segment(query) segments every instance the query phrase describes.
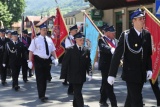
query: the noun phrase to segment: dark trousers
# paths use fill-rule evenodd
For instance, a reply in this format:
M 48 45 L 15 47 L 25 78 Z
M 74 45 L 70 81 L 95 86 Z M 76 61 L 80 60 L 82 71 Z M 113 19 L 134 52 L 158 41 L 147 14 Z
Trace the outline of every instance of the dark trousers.
M 152 84 L 152 81 L 150 79 L 150 83 L 155 96 L 157 100 L 157 106 L 160 106 L 160 90 L 158 84 L 158 77 L 157 80 L 156 79 L 155 84 Z
M 19 65 L 14 65 L 10 66 L 10 67 L 12 71 L 12 81 L 13 79 L 12 87 L 15 88 L 13 87 L 18 86 L 18 79 L 20 71 L 20 67 L 22 66 Z
M 82 94 L 81 90 L 82 92 L 83 83 L 81 84 L 73 84 L 74 94 L 73 103 L 73 107 L 84 107 L 84 103 Z
M 29 68 L 29 76 L 33 75 L 32 74 L 32 69 Z
M 34 62 L 35 66 L 35 70 L 36 78 L 37 86 L 38 94 L 39 98 L 45 97 L 46 88 L 47 84 L 48 71 L 50 71 L 48 69 L 50 65 L 50 64 L 48 59 L 43 59 L 37 56 L 34 56 L 34 58 L 35 64 Z
M 23 59 L 22 64 L 22 68 L 23 80 L 27 80 L 27 75 L 28 67 L 27 60 Z
M 143 107 L 142 94 L 143 83 L 136 83 L 130 82 L 126 82 L 127 88 L 127 96 L 126 100 L 125 105 L 124 107 Z
M 47 76 L 48 74 L 47 79 L 48 80 L 50 81 L 52 78 L 50 70 L 51 72 L 51 64 L 48 68 L 48 73 Z
M 74 91 L 73 86 L 73 85 L 74 84 L 70 83 L 69 82 L 68 93 L 73 93 L 73 89 Z
M 1 63 L 0 67 L 1 77 L 1 81 L 6 81 L 7 71 L 7 67 L 3 67 Z
M 108 74 L 109 73 L 105 73 L 107 72 L 102 70 L 101 72 L 102 78 L 102 85 L 100 90 L 101 94 L 100 102 L 102 102 L 106 103 L 108 97 L 111 103 L 111 106 L 117 106 L 117 102 L 116 97 L 114 93 L 113 85 L 111 85 L 107 82 Z

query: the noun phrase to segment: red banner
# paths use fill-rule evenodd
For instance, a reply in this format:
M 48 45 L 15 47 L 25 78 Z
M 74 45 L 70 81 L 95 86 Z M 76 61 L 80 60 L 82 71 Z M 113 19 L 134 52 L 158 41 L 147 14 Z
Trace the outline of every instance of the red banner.
M 55 45 L 56 49 L 56 53 L 58 58 L 62 55 L 64 55 L 62 54 L 66 51 L 65 50 L 64 48 L 61 44 L 66 37 L 67 37 L 68 33 L 68 31 L 62 15 L 61 14 L 60 9 L 59 8 L 55 9 L 57 10 L 56 15 L 54 22 L 53 33 L 54 38 L 52 38 L 53 41 Z
M 146 13 L 145 18 L 146 16 L 145 24 L 147 31 L 148 29 L 151 34 L 152 44 L 152 65 L 153 71 L 152 82 L 154 83 L 156 80 L 159 74 L 160 70 L 160 24 L 158 24 L 158 23 L 155 19 L 155 18 L 151 13 L 147 12 Z
M 34 22 L 31 22 L 31 31 L 32 35 L 31 33 L 31 39 L 34 39 L 36 36 L 34 25 Z M 34 69 L 34 55 L 32 58 L 33 67 L 32 68 L 32 72 Z
M 31 30 L 32 36 L 31 34 L 31 39 L 35 39 L 33 38 L 36 37 L 35 28 L 34 29 L 34 24 L 35 23 L 31 22 Z

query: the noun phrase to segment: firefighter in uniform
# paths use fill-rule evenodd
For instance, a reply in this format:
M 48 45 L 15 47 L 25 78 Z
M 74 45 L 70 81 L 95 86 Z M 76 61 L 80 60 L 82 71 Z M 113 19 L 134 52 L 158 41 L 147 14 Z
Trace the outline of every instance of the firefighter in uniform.
M 76 26 L 78 25 L 75 25 L 71 27 L 70 27 L 69 31 L 70 29 L 69 35 L 65 40 L 65 47 L 66 49 L 74 45 L 75 45 L 74 35 L 77 34 L 78 27 Z M 72 84 L 69 83 L 68 92 L 69 95 L 73 95 L 73 88 Z M 66 80 L 67 76 L 66 74 L 66 78 L 63 79 L 65 79 L 63 83 L 65 85 L 67 85 L 67 78 Z
M 113 26 L 109 26 L 108 28 L 108 26 L 103 29 L 104 31 L 104 36 L 100 38 L 98 43 L 100 55 L 99 65 L 100 67 L 102 78 L 101 95 L 100 101 L 100 105 L 107 106 L 109 105 L 106 102 L 108 97 L 109 99 L 112 107 L 117 107 L 117 102 L 116 97 L 114 93 L 113 86 L 108 83 L 107 80 L 108 75 L 111 61 L 111 59 L 117 45 L 117 39 L 115 39 L 115 28 Z
M 132 21 L 133 25 L 133 27 L 123 32 L 122 33 L 119 40 L 117 48 L 115 50 L 114 54 L 112 58 L 111 64 L 109 72 L 108 81 L 109 84 L 113 85 L 118 69 L 121 57 L 123 56 L 123 67 L 122 78 L 125 82 L 126 80 L 127 92 L 127 96 L 126 101 L 124 107 L 143 107 L 142 92 L 142 90 L 144 82 L 146 82 L 146 79 L 151 79 L 152 75 L 152 63 L 151 59 L 152 51 L 151 40 L 151 36 L 149 32 L 143 28 L 145 22 L 144 17 L 144 13 L 140 10 L 142 9 L 138 9 L 131 13 L 130 17 Z
M 3 65 L 3 60 L 5 49 L 5 44 L 11 40 L 5 37 L 5 31 L 7 30 L 3 29 L 0 29 L 0 68 L 1 80 L 1 84 L 4 86 L 6 83 L 7 70 L 7 66 L 3 66 L 2 63 Z
M 82 33 L 77 33 L 74 38 L 75 38 L 76 42 L 76 44 L 75 45 L 68 48 L 67 49 L 62 62 L 61 75 L 62 79 L 63 77 L 64 79 L 67 74 L 67 81 L 68 79 L 69 83 L 72 83 L 74 91 L 73 106 L 74 107 L 84 107 L 84 103 L 81 91 L 82 91 L 82 89 L 83 85 L 86 80 L 86 70 L 89 75 L 90 79 L 89 77 L 90 81 L 92 77 L 91 61 L 90 56 L 90 50 L 83 46 L 84 42 L 84 35 L 80 34 Z
M 26 83 L 28 81 L 27 76 L 27 72 L 29 71 L 29 76 L 32 76 L 31 71 L 32 70 L 29 70 L 28 66 L 27 62 L 29 53 L 28 48 L 31 42 L 31 38 L 30 38 L 26 35 L 28 35 L 28 30 L 23 30 L 22 33 L 22 39 L 21 37 L 22 42 L 24 45 L 25 49 L 25 53 L 26 57 L 24 59 L 23 57 L 22 63 L 22 67 L 23 81 Z
M 47 31 L 47 26 L 44 24 L 43 23 L 40 27 L 40 34 L 39 36 L 34 38 L 31 42 L 31 45 L 30 45 L 28 50 L 30 51 L 29 54 L 28 68 L 29 66 L 30 70 L 33 66 L 34 65 L 35 69 L 36 78 L 38 94 L 39 99 L 43 102 L 46 102 L 48 99 L 49 98 L 45 96 L 46 89 L 47 85 L 47 81 L 50 64 L 50 56 L 52 55 L 54 58 L 55 59 L 51 62 L 54 62 L 56 67 L 58 65 L 58 61 L 55 51 L 56 50 L 54 45 L 51 39 L 47 35 L 46 37 Z M 34 56 L 34 64 L 32 62 L 33 54 Z
M 4 56 L 3 61 L 3 67 L 7 66 L 6 65 L 7 59 L 11 70 L 12 70 L 12 79 L 13 83 L 12 84 L 12 89 L 13 87 L 16 91 L 21 88 L 19 87 L 18 83 L 18 79 L 20 71 L 21 64 L 22 62 L 22 58 L 26 56 L 25 55 L 24 46 L 22 42 L 18 41 L 18 35 L 17 31 L 13 31 L 15 32 L 12 32 L 12 41 L 11 41 L 7 43 L 6 42 L 6 47 Z

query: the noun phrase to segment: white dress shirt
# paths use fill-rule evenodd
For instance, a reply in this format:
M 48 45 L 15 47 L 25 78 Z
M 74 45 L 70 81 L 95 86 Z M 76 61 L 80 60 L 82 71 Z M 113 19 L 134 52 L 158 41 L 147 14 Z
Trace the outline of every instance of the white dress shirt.
M 65 40 L 65 48 L 67 48 L 73 46 L 75 44 L 71 41 L 75 39 L 74 38 L 72 35 L 69 35 Z
M 56 49 L 53 43 L 52 39 L 46 36 L 45 37 L 48 44 L 49 54 L 48 56 L 46 53 L 45 43 L 44 40 L 44 36 L 40 35 L 39 36 L 32 40 L 28 50 L 33 52 L 33 54 L 45 59 L 48 59 L 53 51 L 57 50 Z

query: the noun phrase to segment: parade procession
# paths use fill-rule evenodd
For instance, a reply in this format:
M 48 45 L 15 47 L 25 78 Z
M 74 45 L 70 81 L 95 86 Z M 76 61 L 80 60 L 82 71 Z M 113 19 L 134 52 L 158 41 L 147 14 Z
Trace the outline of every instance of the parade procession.
M 160 88 L 159 84 L 160 80 L 160 17 L 160 0 L 65 0 L 0 0 L 0 83 L 0 107 L 160 107 Z

